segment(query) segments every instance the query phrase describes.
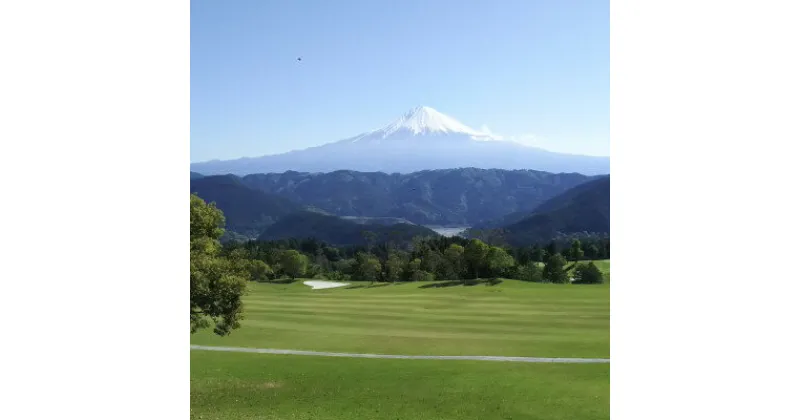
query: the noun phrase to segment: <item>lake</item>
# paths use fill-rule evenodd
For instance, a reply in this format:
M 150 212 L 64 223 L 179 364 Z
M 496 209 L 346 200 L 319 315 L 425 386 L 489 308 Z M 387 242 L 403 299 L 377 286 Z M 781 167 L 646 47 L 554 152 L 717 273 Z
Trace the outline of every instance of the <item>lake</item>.
M 432 226 L 424 226 L 434 231 L 443 236 L 449 237 L 456 236 L 463 232 L 471 226 L 450 227 Z

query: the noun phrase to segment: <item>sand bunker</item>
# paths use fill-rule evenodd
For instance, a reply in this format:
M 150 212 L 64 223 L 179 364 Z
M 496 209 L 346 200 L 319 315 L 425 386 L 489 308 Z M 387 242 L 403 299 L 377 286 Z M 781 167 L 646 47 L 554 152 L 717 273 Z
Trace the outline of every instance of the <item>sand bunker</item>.
M 315 280 L 311 281 L 306 281 L 302 284 L 312 287 L 312 290 L 333 288 L 346 286 L 350 283 L 344 283 L 328 281 Z

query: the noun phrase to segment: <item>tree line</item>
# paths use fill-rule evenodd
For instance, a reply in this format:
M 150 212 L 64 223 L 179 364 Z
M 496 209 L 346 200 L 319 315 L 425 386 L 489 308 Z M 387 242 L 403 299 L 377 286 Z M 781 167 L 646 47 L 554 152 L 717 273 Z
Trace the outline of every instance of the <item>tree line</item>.
M 512 278 L 526 281 L 560 283 L 603 283 L 602 273 L 590 260 L 609 259 L 610 248 L 607 240 L 587 241 L 573 240 L 569 247 L 560 247 L 556 241 L 544 246 L 515 247 L 490 245 L 480 240 L 455 237 L 415 238 L 410 244 L 376 243 L 371 235 L 365 231 L 365 245 L 359 246 L 337 247 L 312 238 L 275 241 L 254 241 L 225 244 L 223 254 L 236 261 L 250 261 L 252 278 L 258 281 L 270 281 L 281 278 L 314 278 L 341 281 L 398 282 L 443 280 L 467 282 L 483 279 Z M 568 268 L 574 268 L 572 278 L 568 275 Z

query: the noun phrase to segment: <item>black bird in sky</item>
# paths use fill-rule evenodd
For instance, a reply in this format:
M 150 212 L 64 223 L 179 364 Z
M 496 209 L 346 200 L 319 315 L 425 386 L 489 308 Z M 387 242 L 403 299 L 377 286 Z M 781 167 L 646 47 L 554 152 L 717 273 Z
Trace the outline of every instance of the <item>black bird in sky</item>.
M 302 57 L 298 57 L 297 60 L 298 62 L 302 61 Z

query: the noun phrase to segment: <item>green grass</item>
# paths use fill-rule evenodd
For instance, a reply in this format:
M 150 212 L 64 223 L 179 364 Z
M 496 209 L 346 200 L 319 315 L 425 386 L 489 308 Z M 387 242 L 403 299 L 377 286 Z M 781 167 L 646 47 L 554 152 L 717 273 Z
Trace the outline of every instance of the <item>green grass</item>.
M 525 363 L 413 360 L 383 360 L 271 355 L 193 351 L 191 355 L 191 419 L 331 420 L 382 419 L 446 420 L 525 419 L 573 420 L 609 418 L 609 365 L 529 364 Z
M 533 284 L 508 279 L 495 286 L 478 285 L 433 288 L 429 283 L 410 283 L 372 287 L 354 283 L 354 287 L 312 291 L 299 280 L 293 284 L 252 284 L 245 299 L 245 317 L 242 327 L 223 339 L 206 330 L 192 336 L 192 344 L 364 353 L 451 355 L 481 355 L 609 358 L 609 286 Z M 191 417 L 199 419 L 498 419 L 600 419 L 609 417 L 609 364 L 547 364 L 477 361 L 360 359 L 191 351 Z
M 539 357 L 578 357 L 609 358 L 609 287 L 605 285 L 568 285 L 538 284 L 507 280 L 496 286 L 477 285 L 434 288 L 420 288 L 424 283 L 408 283 L 371 287 L 312 290 L 300 280 L 290 285 L 252 284 L 249 293 L 244 299 L 245 315 L 241 328 L 227 337 L 219 337 L 207 330 L 192 336 L 192 344 L 324 351 L 396 354 L 531 356 Z

